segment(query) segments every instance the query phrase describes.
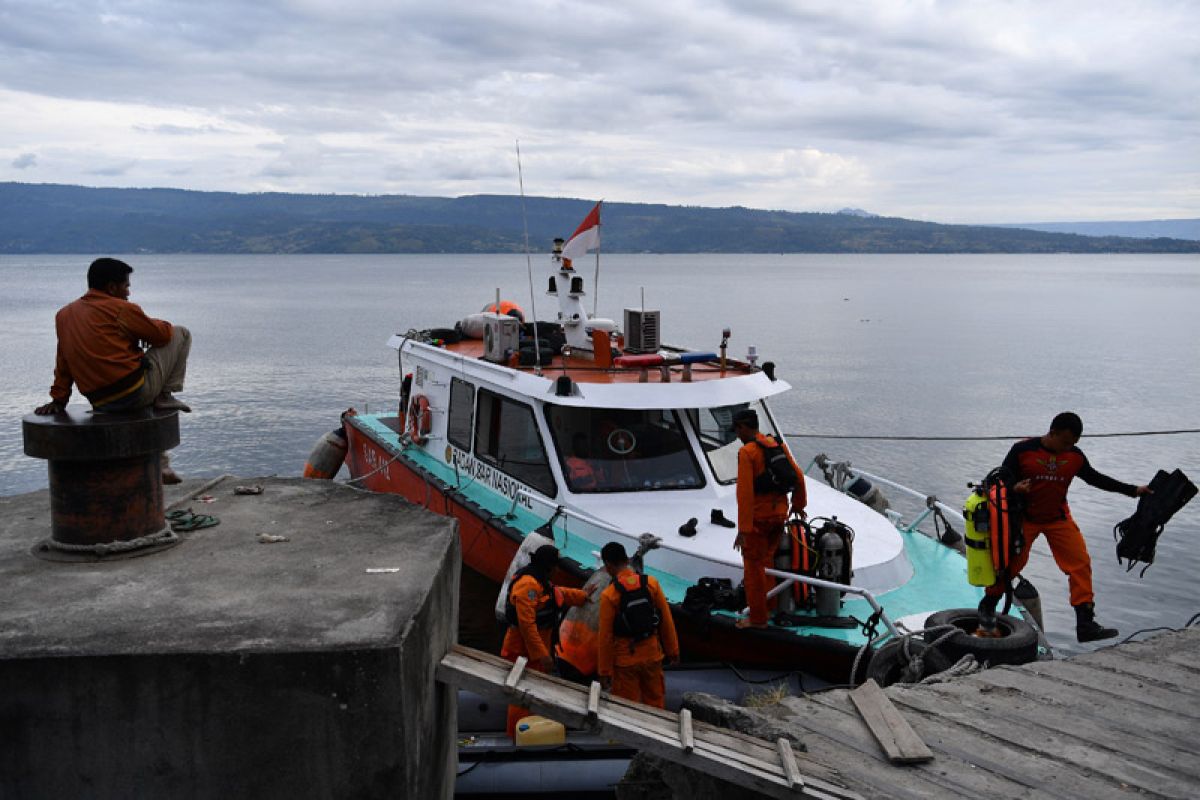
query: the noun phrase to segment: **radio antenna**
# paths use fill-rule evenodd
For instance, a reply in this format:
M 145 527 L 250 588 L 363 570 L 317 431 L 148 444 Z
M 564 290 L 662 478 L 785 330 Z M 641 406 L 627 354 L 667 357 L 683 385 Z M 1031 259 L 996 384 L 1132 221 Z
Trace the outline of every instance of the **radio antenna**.
M 519 145 L 519 139 L 515 139 L 522 215 L 524 238 L 524 246 L 531 299 L 531 309 L 534 347 L 535 357 L 534 362 L 536 375 L 541 376 L 541 352 L 539 344 L 535 296 L 532 277 L 532 268 L 525 197 L 523 182 L 523 173 Z

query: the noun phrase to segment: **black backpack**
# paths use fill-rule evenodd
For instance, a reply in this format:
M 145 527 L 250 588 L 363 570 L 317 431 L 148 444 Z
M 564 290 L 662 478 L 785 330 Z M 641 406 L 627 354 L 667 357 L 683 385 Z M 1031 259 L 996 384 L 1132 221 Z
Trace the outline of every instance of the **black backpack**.
M 787 493 L 792 491 L 798 486 L 799 478 L 784 447 L 776 439 L 774 447 L 766 447 L 759 443 L 764 455 L 765 467 L 762 473 L 755 477 L 754 484 L 755 491 L 759 493 Z
M 660 620 L 653 600 L 647 587 L 647 577 L 639 574 L 639 586 L 634 589 L 628 589 L 616 578 L 612 583 L 620 596 L 620 602 L 614 622 L 613 632 L 615 636 L 631 639 L 635 642 L 648 638 L 656 633 Z

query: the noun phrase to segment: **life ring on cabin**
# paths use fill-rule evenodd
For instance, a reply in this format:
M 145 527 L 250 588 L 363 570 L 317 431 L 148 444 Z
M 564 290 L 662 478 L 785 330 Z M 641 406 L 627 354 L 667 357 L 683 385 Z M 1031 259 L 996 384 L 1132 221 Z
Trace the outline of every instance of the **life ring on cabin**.
M 415 444 L 422 445 L 426 443 L 432 426 L 432 417 L 428 399 L 423 395 L 414 395 L 409 402 L 408 417 L 406 431 L 410 438 Z
M 979 626 L 978 610 L 974 608 L 959 608 L 935 612 L 926 619 L 923 635 L 926 642 L 936 641 L 946 634 L 945 626 L 953 626 L 960 629 L 937 646 L 955 663 L 965 655 L 972 654 L 979 663 L 986 662 L 990 665 L 1017 665 L 1036 661 L 1038 651 L 1038 635 L 1033 626 L 1017 616 L 1005 614 L 996 614 L 998 636 L 986 637 L 973 635 Z
M 908 637 L 904 639 L 896 639 L 889 642 L 874 652 L 867 668 L 867 677 L 873 679 L 881 686 L 888 686 L 897 683 L 915 683 L 926 677 L 948 669 L 953 663 L 937 648 L 931 646 L 915 637 Z

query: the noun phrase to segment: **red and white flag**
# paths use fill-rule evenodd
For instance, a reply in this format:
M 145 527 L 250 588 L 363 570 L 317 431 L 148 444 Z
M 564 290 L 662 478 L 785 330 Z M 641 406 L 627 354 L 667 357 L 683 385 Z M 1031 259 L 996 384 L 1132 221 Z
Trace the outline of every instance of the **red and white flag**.
M 602 201 L 597 203 L 565 244 L 562 253 L 563 258 L 574 261 L 585 255 L 589 250 L 598 249 L 600 245 L 600 210 Z

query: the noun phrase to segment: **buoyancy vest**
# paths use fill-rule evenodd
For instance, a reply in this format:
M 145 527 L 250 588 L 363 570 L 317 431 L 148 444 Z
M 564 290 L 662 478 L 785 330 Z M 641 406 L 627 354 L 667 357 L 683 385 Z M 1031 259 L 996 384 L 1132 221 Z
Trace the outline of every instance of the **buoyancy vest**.
M 533 564 L 516 571 L 509 586 L 513 588 L 522 576 L 531 576 L 538 582 L 541 592 L 548 597 L 548 601 L 536 611 L 535 624 L 538 629 L 553 628 L 557 623 L 560 609 L 554 587 L 548 580 L 533 569 Z M 505 613 L 506 622 L 513 627 L 520 625 L 516 607 L 512 600 L 510 587 L 510 593 L 506 602 Z

